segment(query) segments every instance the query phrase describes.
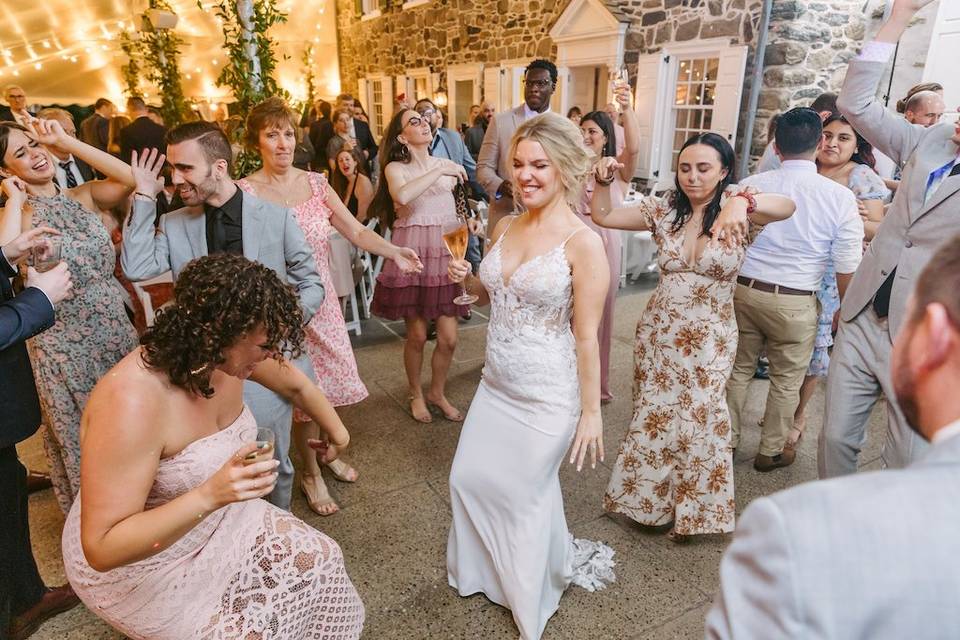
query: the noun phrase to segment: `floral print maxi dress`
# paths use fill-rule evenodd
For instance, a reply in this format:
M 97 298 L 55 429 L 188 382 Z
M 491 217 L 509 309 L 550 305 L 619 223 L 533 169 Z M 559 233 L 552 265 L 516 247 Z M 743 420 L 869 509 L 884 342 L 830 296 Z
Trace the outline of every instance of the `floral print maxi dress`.
M 33 226 L 50 226 L 62 233 L 62 258 L 69 266 L 73 282 L 71 295 L 56 305 L 56 323 L 48 330 L 35 336 L 29 343 L 32 363 L 42 411 L 45 450 L 51 467 L 51 478 L 57 499 L 64 513 L 68 512 L 79 490 L 80 478 L 80 452 L 79 433 L 81 416 L 90 393 L 98 381 L 121 359 L 137 346 L 136 332 L 125 312 L 121 287 L 114 277 L 116 254 L 108 232 L 98 215 L 83 208 L 80 203 L 62 194 L 51 197 L 30 197 Z
M 671 230 L 675 212 L 666 199 L 647 197 L 639 206 L 659 250 L 660 281 L 638 323 L 635 342 L 634 409 L 631 425 L 621 445 L 604 499 L 605 510 L 624 514 L 641 524 L 655 526 L 673 523 L 675 532 L 685 535 L 733 531 L 735 510 L 730 423 L 724 387 L 731 371 L 737 348 L 738 333 L 733 306 L 736 278 L 745 255 L 746 245 L 731 250 L 710 241 L 691 265 L 683 253 L 685 229 Z M 752 225 L 747 243 L 751 242 L 762 227 Z

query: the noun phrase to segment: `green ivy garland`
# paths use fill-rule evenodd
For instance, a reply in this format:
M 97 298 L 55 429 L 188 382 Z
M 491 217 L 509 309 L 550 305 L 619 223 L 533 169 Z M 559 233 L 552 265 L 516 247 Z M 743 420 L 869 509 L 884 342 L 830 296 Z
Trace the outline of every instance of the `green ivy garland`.
M 216 86 L 229 86 L 236 102 L 231 106 L 235 113 L 245 115 L 255 105 L 268 97 L 277 95 L 289 101 L 289 95 L 280 88 L 273 74 L 278 61 L 273 49 L 273 44 L 266 34 L 271 27 L 287 21 L 287 15 L 278 9 L 274 0 L 217 0 L 214 11 L 221 21 L 224 40 L 224 48 L 228 55 L 228 63 L 224 65 L 216 80 Z M 245 150 L 238 154 L 234 164 L 234 176 L 240 178 L 261 168 L 260 156 Z M 197 0 L 199 6 L 204 9 L 202 0 Z
M 141 58 L 142 54 L 140 50 L 139 42 L 132 37 L 131 33 L 127 31 L 120 32 L 120 43 L 121 51 L 127 56 L 127 63 L 121 66 L 121 72 L 125 86 L 125 92 L 127 96 L 132 96 L 139 95 L 139 90 L 140 78 L 142 72 L 141 65 Z
M 301 60 L 304 68 L 305 77 L 306 101 L 308 105 L 312 104 L 315 98 L 315 86 L 314 63 L 314 49 L 312 44 L 309 44 L 304 50 Z
M 189 111 L 182 89 L 178 64 L 180 48 L 185 42 L 170 29 L 155 29 L 142 33 L 144 63 L 146 67 L 146 78 L 157 86 L 161 97 L 161 112 L 167 127 L 173 127 L 181 123 Z M 149 8 L 172 12 L 172 6 L 165 0 L 149 0 Z

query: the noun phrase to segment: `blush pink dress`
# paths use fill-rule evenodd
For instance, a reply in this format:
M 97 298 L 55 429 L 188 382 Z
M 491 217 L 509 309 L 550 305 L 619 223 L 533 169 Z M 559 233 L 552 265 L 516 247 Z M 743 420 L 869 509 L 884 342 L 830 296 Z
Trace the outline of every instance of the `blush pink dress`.
M 375 315 L 390 320 L 413 318 L 435 319 L 441 316 L 457 317 L 467 313 L 469 306 L 455 305 L 453 301 L 461 292 L 461 287 L 450 280 L 446 273 L 450 256 L 443 242 L 442 227 L 444 223 L 456 220 L 456 206 L 453 191 L 457 179 L 444 175 L 406 205 L 395 205 L 397 218 L 393 226 L 391 240 L 396 245 L 411 248 L 418 254 L 424 267 L 421 273 L 403 273 L 394 262 L 386 262 L 378 278 L 371 309 Z M 423 171 L 408 164 L 398 163 L 406 179 L 416 179 Z M 441 159 L 431 158 L 432 163 L 439 163 Z
M 621 268 L 622 230 L 599 227 L 591 220 L 591 204 L 595 183 L 595 178 L 591 175 L 585 184 L 578 210 L 584 222 L 600 236 L 603 242 L 608 263 L 610 276 L 608 292 L 605 300 L 603 314 L 598 332 L 601 362 L 601 398 L 605 400 L 612 399 L 609 375 L 615 301 L 618 294 Z M 611 187 L 611 200 L 614 207 L 620 206 L 630 186 L 617 175 Z
M 305 328 L 304 348 L 311 361 L 318 382 L 318 386 L 333 406 L 356 404 L 368 396 L 368 391 L 360 378 L 339 300 L 336 294 L 330 271 L 330 252 L 329 237 L 334 230 L 330 222 L 332 211 L 326 203 L 331 190 L 326 180 L 321 174 L 310 172 L 308 175 L 312 192 L 312 198 L 292 209 L 297 221 L 314 253 L 317 269 L 323 283 L 326 294 L 320 307 Z M 252 184 L 242 178 L 236 183 L 240 188 L 253 195 L 257 195 Z M 295 407 L 294 420 L 307 423 L 311 418 Z
M 80 540 L 81 499 L 76 499 L 64 525 L 62 552 L 67 578 L 80 599 L 94 613 L 131 638 L 155 640 L 216 639 L 224 638 L 353 640 L 361 636 L 365 609 L 344 567 L 342 553 L 335 541 L 288 513 L 260 499 L 234 503 L 212 513 L 170 547 L 145 559 L 102 573 L 91 568 L 85 559 Z M 158 507 L 197 487 L 213 475 L 238 448 L 256 438 L 256 422 L 246 406 L 234 423 L 218 432 L 195 441 L 177 454 L 160 461 L 155 481 L 144 506 L 148 509 Z

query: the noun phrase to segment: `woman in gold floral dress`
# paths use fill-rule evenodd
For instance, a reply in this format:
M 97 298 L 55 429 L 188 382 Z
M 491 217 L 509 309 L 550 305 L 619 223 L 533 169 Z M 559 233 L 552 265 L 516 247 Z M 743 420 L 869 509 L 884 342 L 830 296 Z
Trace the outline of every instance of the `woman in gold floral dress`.
M 734 500 L 730 424 L 724 390 L 737 349 L 737 328 L 732 305 L 736 279 L 748 245 L 765 224 L 791 216 L 795 205 L 786 197 L 738 189 L 734 183 L 734 153 L 728 142 L 718 134 L 706 133 L 691 137 L 680 150 L 675 189 L 664 198 L 649 196 L 633 207 L 610 209 L 609 188 L 602 186 L 617 165 L 615 160 L 605 159 L 598 167 L 592 214 L 594 222 L 603 227 L 651 231 L 659 250 L 660 282 L 641 317 L 636 331 L 633 420 L 620 449 L 604 500 L 605 510 L 624 514 L 641 524 L 651 526 L 673 525 L 667 536 L 679 543 L 686 535 L 729 532 L 734 528 Z

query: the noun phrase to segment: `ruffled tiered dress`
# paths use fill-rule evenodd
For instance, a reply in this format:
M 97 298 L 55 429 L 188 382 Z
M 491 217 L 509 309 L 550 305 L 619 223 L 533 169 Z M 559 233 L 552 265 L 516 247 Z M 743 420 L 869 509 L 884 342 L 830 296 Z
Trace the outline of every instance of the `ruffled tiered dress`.
M 453 300 L 461 293 L 460 286 L 450 281 L 446 273 L 450 257 L 442 238 L 442 224 L 456 218 L 456 206 L 452 191 L 457 179 L 444 175 L 407 205 L 395 205 L 397 217 L 392 230 L 391 241 L 396 245 L 410 248 L 417 252 L 424 267 L 421 273 L 403 273 L 393 261 L 386 261 L 378 278 L 371 309 L 374 314 L 384 319 L 395 320 L 419 317 L 433 319 L 442 316 L 456 317 L 466 313 L 469 307 L 454 304 Z M 400 169 L 406 181 L 417 178 L 423 169 L 400 163 Z

